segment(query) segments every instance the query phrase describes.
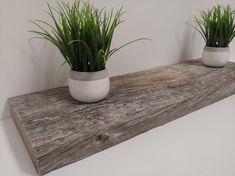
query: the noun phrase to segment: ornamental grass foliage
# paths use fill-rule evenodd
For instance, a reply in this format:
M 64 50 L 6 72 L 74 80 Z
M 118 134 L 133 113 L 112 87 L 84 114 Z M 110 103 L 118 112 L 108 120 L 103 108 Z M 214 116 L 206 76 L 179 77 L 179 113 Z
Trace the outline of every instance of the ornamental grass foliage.
M 60 70 L 66 63 L 70 66 L 72 70 L 82 72 L 91 72 L 100 71 L 104 69 L 107 61 L 111 56 L 122 48 L 130 44 L 139 40 L 144 40 L 145 38 L 137 39 L 127 43 L 118 48 L 111 49 L 111 45 L 114 33 L 116 29 L 124 20 L 120 18 L 124 15 L 123 7 L 116 11 L 112 10 L 108 12 L 104 9 L 99 9 L 94 7 L 88 2 L 84 2 L 80 0 L 76 0 L 71 4 L 63 2 L 57 3 L 57 8 L 54 8 L 47 4 L 48 8 L 46 12 L 50 18 L 52 23 L 46 21 L 40 20 L 28 20 L 32 23 L 39 29 L 29 31 L 38 35 L 34 38 L 44 39 L 47 40 L 57 47 L 63 56 L 65 60 L 62 64 Z
M 229 5 L 225 6 L 223 6 L 218 4 L 212 8 L 205 11 L 201 11 L 200 18 L 195 17 L 195 20 L 198 26 L 198 27 L 194 26 L 190 24 L 189 25 L 193 26 L 201 35 L 205 41 L 206 42 L 206 46 L 211 47 L 228 47 L 230 43 L 233 39 L 235 35 L 235 27 L 234 16 L 234 12 Z

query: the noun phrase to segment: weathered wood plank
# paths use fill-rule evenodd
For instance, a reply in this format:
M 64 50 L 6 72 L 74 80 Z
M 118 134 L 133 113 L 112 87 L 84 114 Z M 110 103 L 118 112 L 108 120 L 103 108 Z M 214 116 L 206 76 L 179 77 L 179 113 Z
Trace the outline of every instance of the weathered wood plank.
M 199 61 L 189 61 L 181 63 L 111 78 L 112 87 L 111 92 L 107 98 L 101 102 L 90 104 L 83 104 L 73 100 L 69 94 L 67 87 L 58 88 L 16 97 L 9 99 L 9 106 L 14 120 L 24 141 L 36 169 L 40 175 L 87 157 L 126 140 L 151 129 L 169 122 L 222 99 L 235 93 L 235 63 L 229 63 L 225 68 L 211 68 L 203 66 Z

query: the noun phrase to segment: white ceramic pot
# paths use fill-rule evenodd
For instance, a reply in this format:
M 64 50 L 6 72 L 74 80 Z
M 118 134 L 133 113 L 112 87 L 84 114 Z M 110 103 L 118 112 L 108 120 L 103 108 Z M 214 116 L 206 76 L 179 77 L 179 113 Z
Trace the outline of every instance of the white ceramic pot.
M 205 65 L 213 67 L 222 67 L 226 65 L 229 61 L 230 55 L 230 51 L 229 47 L 224 48 L 212 47 L 207 47 L 207 45 L 204 49 L 202 57 L 202 61 Z
M 110 88 L 110 81 L 107 69 L 103 69 L 105 70 L 94 72 L 78 72 L 71 70 L 68 85 L 69 83 L 69 90 L 72 97 L 78 101 L 88 103 L 95 102 L 99 101 L 103 99 L 108 95 Z

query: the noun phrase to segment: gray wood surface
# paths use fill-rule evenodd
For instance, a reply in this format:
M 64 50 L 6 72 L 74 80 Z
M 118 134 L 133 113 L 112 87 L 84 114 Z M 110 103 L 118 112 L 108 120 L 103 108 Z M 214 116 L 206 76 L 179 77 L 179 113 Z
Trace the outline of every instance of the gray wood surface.
M 9 99 L 9 105 L 13 118 L 22 137 L 36 169 L 39 175 L 41 175 L 87 157 L 115 145 L 158 126 L 162 125 L 222 99 L 235 93 L 235 63 L 229 63 L 225 68 L 212 68 L 203 66 L 200 61 L 189 61 L 181 63 L 111 78 L 111 92 L 105 100 L 91 104 L 86 104 L 80 103 L 72 99 L 68 91 L 67 87 L 58 88 L 16 97 Z

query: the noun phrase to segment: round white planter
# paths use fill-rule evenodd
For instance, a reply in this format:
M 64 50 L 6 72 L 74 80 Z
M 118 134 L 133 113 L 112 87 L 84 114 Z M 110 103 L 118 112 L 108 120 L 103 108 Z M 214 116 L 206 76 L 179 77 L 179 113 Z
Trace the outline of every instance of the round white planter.
M 69 83 L 69 90 L 72 97 L 77 100 L 81 102 L 90 103 L 99 101 L 103 99 L 108 95 L 110 88 L 110 81 L 107 69 L 103 69 L 105 70 L 94 72 L 78 72 L 71 70 L 70 72 Z
M 213 67 L 222 67 L 226 65 L 229 61 L 230 55 L 230 51 L 229 47 L 224 48 L 212 47 L 207 47 L 207 45 L 204 49 L 202 57 L 202 61 L 205 65 Z

